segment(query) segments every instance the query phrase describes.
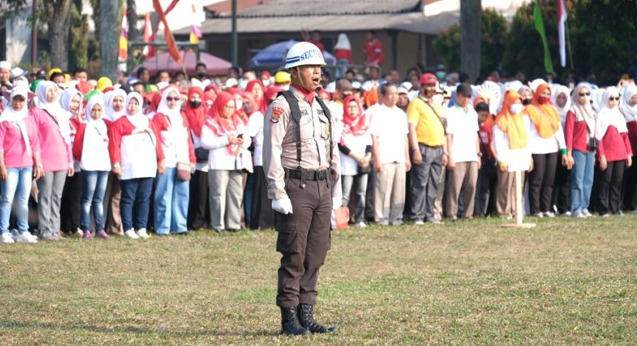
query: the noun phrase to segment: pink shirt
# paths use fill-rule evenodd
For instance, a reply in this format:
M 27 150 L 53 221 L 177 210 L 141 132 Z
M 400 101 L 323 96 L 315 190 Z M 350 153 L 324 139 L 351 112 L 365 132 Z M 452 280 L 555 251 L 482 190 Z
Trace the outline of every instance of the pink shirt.
M 65 141 L 55 120 L 44 111 L 36 108 L 32 112 L 34 120 L 37 125 L 39 133 L 40 151 L 43 168 L 45 172 L 66 171 L 71 167 L 73 162 L 71 145 Z
M 30 144 L 32 155 L 27 154 L 27 148 L 20 129 L 15 122 L 4 121 L 0 122 L 0 143 L 2 143 L 0 150 L 4 155 L 4 159 L 5 167 L 10 168 L 16 168 L 29 167 L 34 165 L 33 156 L 40 155 L 40 149 L 37 126 L 32 116 L 27 116 L 24 120 L 28 137 Z

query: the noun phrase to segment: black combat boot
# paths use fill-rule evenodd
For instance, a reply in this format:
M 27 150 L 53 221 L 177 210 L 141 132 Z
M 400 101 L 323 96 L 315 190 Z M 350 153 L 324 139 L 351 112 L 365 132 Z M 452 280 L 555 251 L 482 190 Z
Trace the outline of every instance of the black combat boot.
M 299 310 L 299 320 L 301 325 L 306 328 L 313 333 L 337 333 L 337 327 L 327 327 L 320 324 L 314 321 L 313 314 L 313 306 L 306 304 L 300 304 L 298 308 Z
M 308 335 L 312 332 L 300 325 L 297 315 L 297 307 L 281 307 L 282 328 L 281 333 L 287 335 Z

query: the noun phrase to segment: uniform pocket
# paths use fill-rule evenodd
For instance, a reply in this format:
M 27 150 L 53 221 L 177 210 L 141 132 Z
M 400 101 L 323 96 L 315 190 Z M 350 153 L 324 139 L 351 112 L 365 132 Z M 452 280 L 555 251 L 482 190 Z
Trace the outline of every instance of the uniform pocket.
M 301 141 L 305 142 L 311 140 L 313 136 L 312 116 L 301 116 L 299 120 L 299 123 L 301 135 Z
M 320 126 L 321 132 L 321 137 L 324 139 L 329 139 L 330 134 L 331 130 L 328 118 L 327 117 L 323 115 L 319 115 Z
M 282 253 L 298 253 L 297 234 L 294 218 L 293 214 L 284 215 L 280 213 L 276 213 L 277 231 L 278 231 L 277 238 L 276 251 Z

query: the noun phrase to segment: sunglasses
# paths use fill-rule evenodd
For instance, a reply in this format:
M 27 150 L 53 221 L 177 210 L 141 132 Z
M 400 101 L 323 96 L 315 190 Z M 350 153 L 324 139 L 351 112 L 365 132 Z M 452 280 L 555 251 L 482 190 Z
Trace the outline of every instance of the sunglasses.
M 609 97 L 609 101 L 618 101 L 621 99 L 618 97 Z
M 581 97 L 589 96 L 592 94 L 589 92 L 587 93 L 579 93 L 580 98 Z
M 169 101 L 178 101 L 181 99 L 178 97 L 167 97 L 166 100 Z

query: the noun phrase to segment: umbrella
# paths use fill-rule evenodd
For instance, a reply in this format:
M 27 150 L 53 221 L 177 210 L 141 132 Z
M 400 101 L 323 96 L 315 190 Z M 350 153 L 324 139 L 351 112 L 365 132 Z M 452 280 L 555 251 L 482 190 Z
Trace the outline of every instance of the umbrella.
M 294 40 L 290 40 L 273 44 L 265 48 L 255 55 L 249 62 L 249 67 L 252 69 L 257 68 L 261 68 L 265 69 L 269 68 L 274 69 L 278 69 L 284 65 L 287 52 L 291 46 L 298 42 Z M 324 59 L 328 65 L 334 65 L 336 60 L 334 56 L 328 52 L 324 52 Z
M 200 57 L 198 62 L 194 50 L 180 50 L 183 67 L 188 75 L 195 75 L 196 65 L 199 61 L 207 65 L 207 73 L 210 75 L 226 75 L 231 67 L 231 63 L 208 53 L 200 52 Z M 148 69 L 150 74 L 153 75 L 162 70 L 166 70 L 170 72 L 182 71 L 182 65 L 178 65 L 172 58 L 168 52 L 165 52 L 157 55 L 149 59 L 145 60 L 142 66 Z M 140 66 L 139 66 L 133 70 L 135 74 Z

